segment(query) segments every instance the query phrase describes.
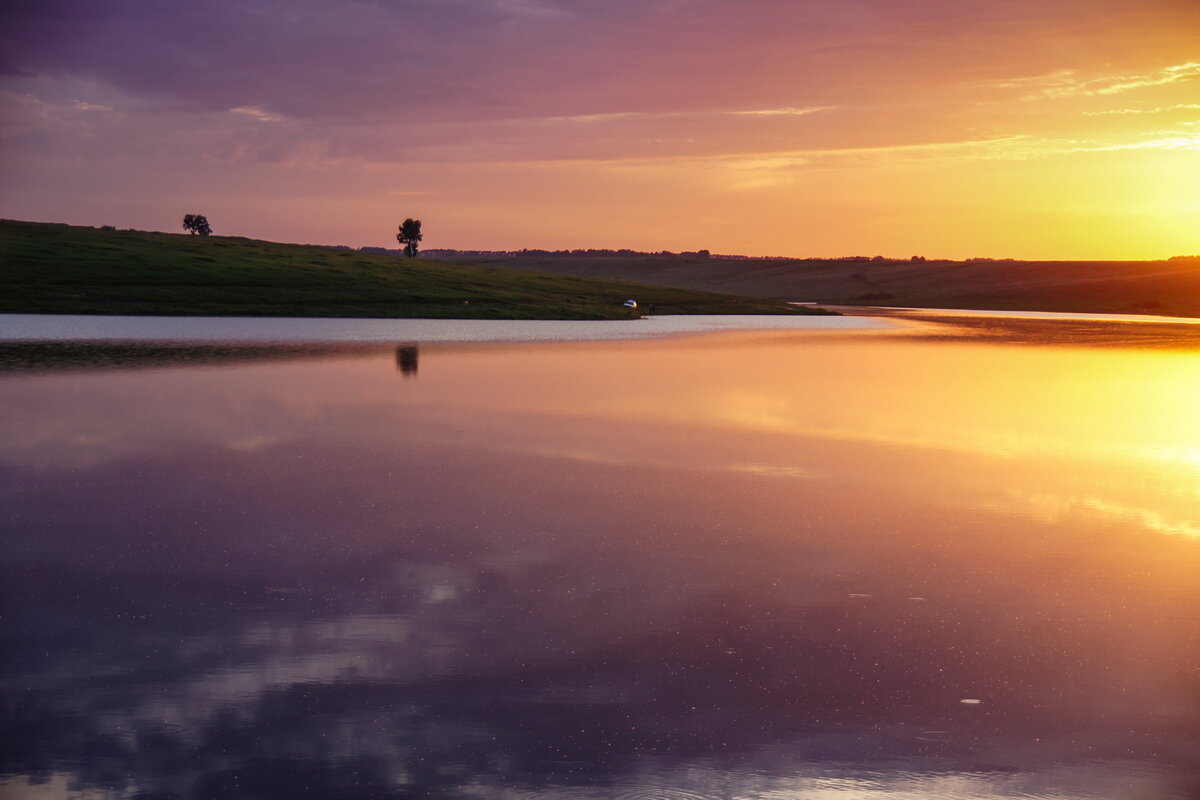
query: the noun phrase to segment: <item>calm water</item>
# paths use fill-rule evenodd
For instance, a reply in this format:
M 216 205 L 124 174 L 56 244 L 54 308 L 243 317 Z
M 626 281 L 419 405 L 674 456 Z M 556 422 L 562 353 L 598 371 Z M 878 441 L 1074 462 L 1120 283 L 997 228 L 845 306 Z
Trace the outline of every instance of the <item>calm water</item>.
M 0 346 L 0 559 L 0 798 L 758 798 L 1195 798 L 1200 783 L 1200 350 L 1190 326 L 1094 321 L 961 319 L 876 330 L 721 333 L 666 340 L 504 344 L 336 345 L 43 343 Z

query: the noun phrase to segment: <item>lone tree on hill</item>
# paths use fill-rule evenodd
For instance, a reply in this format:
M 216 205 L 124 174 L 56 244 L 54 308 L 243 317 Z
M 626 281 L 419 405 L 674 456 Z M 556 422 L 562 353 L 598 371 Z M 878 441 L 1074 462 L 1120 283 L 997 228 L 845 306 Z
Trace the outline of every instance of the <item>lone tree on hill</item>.
M 421 221 L 408 218 L 399 227 L 399 231 L 396 237 L 399 243 L 403 245 L 405 255 L 409 257 L 416 257 L 418 250 L 418 243 L 422 240 L 423 236 L 421 232 Z
M 197 234 L 203 236 L 211 235 L 212 231 L 210 225 L 207 219 L 204 215 L 188 214 L 183 217 L 183 228 L 192 234 Z

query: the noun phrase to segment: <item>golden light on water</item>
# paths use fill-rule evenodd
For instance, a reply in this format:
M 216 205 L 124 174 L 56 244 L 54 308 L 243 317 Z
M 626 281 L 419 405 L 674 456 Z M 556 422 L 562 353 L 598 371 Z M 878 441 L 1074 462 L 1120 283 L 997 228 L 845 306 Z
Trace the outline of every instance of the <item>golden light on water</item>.
M 492 348 L 427 347 L 420 380 L 397 385 L 368 360 L 329 365 L 342 378 L 319 385 L 308 382 L 302 367 L 273 366 L 279 384 L 293 387 L 284 417 L 260 416 L 249 405 L 212 420 L 232 450 L 282 446 L 295 435 L 287 419 L 318 426 L 347 395 L 365 407 L 421 416 L 431 438 L 439 431 L 501 450 L 617 467 L 641 465 L 713 472 L 812 486 L 837 475 L 876 482 L 880 490 L 924 497 L 936 485 L 940 501 L 1049 521 L 1104 519 L 1151 532 L 1194 537 L 1194 508 L 1200 497 L 1200 356 L 1195 352 L 945 343 L 867 332 L 850 336 L 818 334 L 735 334 L 678 341 L 547 346 L 528 352 L 513 346 L 497 359 Z M 138 448 L 143 429 L 188 430 L 177 418 L 190 390 L 182 385 L 170 395 L 181 399 L 145 414 L 125 432 L 98 396 L 93 420 L 86 412 L 72 415 L 66 440 L 43 442 L 37 425 L 7 426 L 9 449 L 41 459 L 88 460 L 100 449 Z
M 1194 410 L 1200 402 L 1200 357 L 1191 353 L 1039 348 L 994 348 L 981 359 L 978 345 L 959 347 L 948 345 L 908 348 L 902 359 L 892 358 L 893 345 L 881 344 L 873 352 L 870 346 L 856 345 L 870 355 L 844 368 L 838 346 L 806 349 L 784 356 L 785 345 L 761 348 L 760 356 L 737 365 L 738 374 L 724 384 L 691 394 L 684 407 L 668 410 L 647 407 L 646 414 L 734 428 L 830 438 L 901 443 L 1008 458 L 1065 455 L 1123 463 L 1150 462 L 1186 470 L 1200 466 L 1200 427 Z M 870 389 L 886 385 L 886 395 Z

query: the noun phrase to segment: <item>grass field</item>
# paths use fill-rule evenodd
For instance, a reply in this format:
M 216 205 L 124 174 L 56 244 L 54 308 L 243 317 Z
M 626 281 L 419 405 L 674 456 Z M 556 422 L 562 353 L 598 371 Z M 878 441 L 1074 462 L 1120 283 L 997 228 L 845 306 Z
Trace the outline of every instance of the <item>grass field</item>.
M 32 313 L 413 318 L 548 319 L 629 319 L 653 306 L 657 314 L 796 314 L 798 309 L 776 301 L 575 276 L 539 274 L 496 266 L 478 266 L 362 253 L 315 246 L 282 244 L 243 238 L 110 230 L 55 224 L 0 220 L 0 313 Z M 633 311 L 622 306 L 627 298 L 636 298 L 642 307 Z
M 775 299 L 816 302 L 828 305 L 861 305 L 1154 314 L 1158 315 L 1200 317 L 1200 260 L 1137 261 L 869 261 L 705 258 L 684 256 L 634 256 L 606 257 L 524 257 L 477 261 L 545 272 L 626 280 Z

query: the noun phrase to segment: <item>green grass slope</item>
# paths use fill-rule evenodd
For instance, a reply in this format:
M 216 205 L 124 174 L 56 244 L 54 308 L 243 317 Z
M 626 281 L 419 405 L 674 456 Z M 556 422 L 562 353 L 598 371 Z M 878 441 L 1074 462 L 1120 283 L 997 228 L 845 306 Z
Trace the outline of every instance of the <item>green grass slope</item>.
M 505 268 L 401 258 L 314 246 L 282 244 L 236 237 L 206 237 L 0 220 L 0 313 L 363 317 L 386 318 L 580 319 L 626 319 L 636 317 L 652 303 L 659 314 L 796 314 L 796 309 L 779 302 L 581 277 L 533 273 Z M 636 312 L 621 305 L 630 296 L 643 305 Z
M 571 257 L 535 256 L 478 263 L 504 263 L 517 268 L 610 279 L 630 280 L 756 297 L 817 302 L 828 305 L 869 305 L 1155 314 L 1200 317 L 1200 260 L 1154 261 L 916 261 L 771 260 L 704 258 L 683 256 Z

